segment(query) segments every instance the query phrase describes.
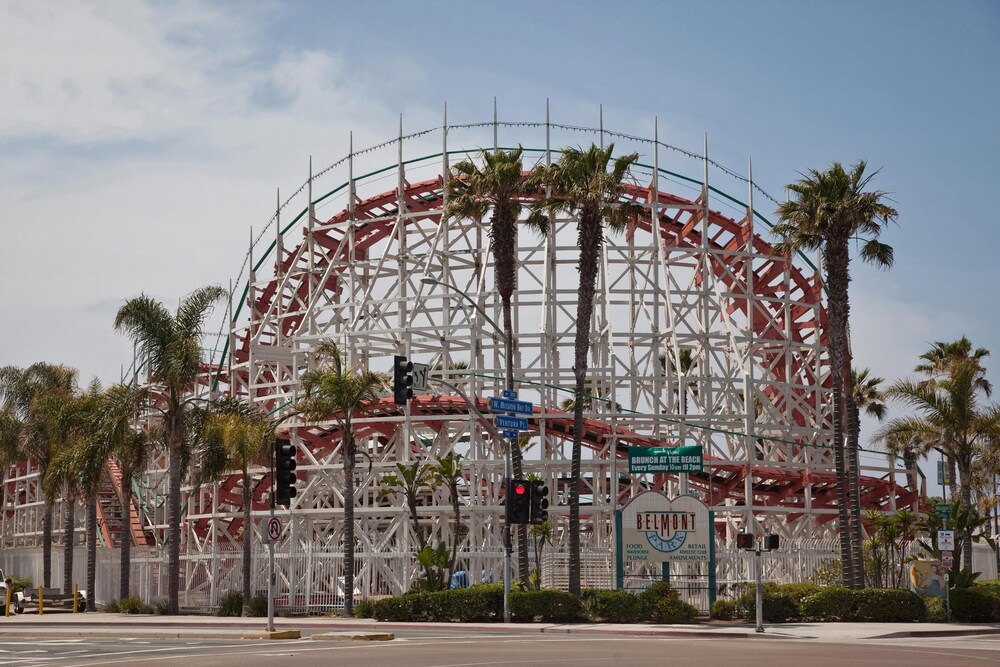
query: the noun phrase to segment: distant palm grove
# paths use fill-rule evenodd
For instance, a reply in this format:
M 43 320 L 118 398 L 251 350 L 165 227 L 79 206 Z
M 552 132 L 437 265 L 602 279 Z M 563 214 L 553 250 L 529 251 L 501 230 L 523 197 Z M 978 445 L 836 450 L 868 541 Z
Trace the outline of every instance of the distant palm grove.
M 63 512 L 61 526 L 53 526 L 53 506 L 61 499 L 70 510 L 79 498 L 86 512 L 87 590 L 95 591 L 99 490 L 106 475 L 118 477 L 124 526 L 133 526 L 133 486 L 154 459 L 166 467 L 166 613 L 179 614 L 183 559 L 182 516 L 187 511 L 181 485 L 203 486 L 234 477 L 233 502 L 241 506 L 242 568 L 238 584 L 246 610 L 253 596 L 252 552 L 255 545 L 254 470 L 268 468 L 274 439 L 290 433 L 290 420 L 321 426 L 338 444 L 344 486 L 328 490 L 344 508 L 342 591 L 354 591 L 360 514 L 356 515 L 356 485 L 371 469 L 371 458 L 359 445 L 360 419 L 391 390 L 391 378 L 335 339 L 316 340 L 302 358 L 294 402 L 267 411 L 253 396 L 197 393 L 198 378 L 210 370 L 201 350 L 208 319 L 233 296 L 223 287 L 207 285 L 183 297 L 174 310 L 143 294 L 124 302 L 107 329 L 132 341 L 149 381 L 103 386 L 96 380 L 85 384 L 72 366 L 47 362 L 0 368 L 0 470 L 6 472 L 21 459 L 34 460 L 43 479 L 41 585 L 52 586 L 52 548 L 63 547 L 62 589 L 73 588 L 74 512 Z M 919 462 L 941 460 L 949 476 L 950 525 L 957 531 L 953 578 L 972 579 L 973 543 L 992 543 L 1000 469 L 1000 407 L 992 401 L 986 366 L 991 352 L 966 339 L 935 342 L 916 360 L 911 376 L 890 381 L 873 375 L 872 361 L 852 356 L 850 286 L 853 259 L 888 271 L 894 262 L 893 249 L 881 240 L 898 218 L 885 192 L 875 188 L 874 173 L 863 160 L 849 167 L 835 162 L 788 185 L 789 200 L 777 207 L 772 253 L 781 259 L 804 252 L 819 253 L 826 315 L 821 336 L 828 365 L 822 382 L 832 398 L 828 442 L 809 443 L 832 449 L 836 479 L 835 520 L 840 559 L 830 565 L 845 588 L 905 587 L 904 563 L 918 556 L 941 557 L 933 531 L 942 524 L 933 499 L 923 496 L 910 507 L 869 512 L 860 480 L 862 442 L 905 461 L 916 488 Z M 605 395 L 592 386 L 595 304 L 606 239 L 625 233 L 649 210 L 622 195 L 639 154 L 615 155 L 612 145 L 564 149 L 551 164 L 526 168 L 522 150 L 485 150 L 452 166 L 440 219 L 473 219 L 486 231 L 499 303 L 504 389 L 515 390 L 518 310 L 518 235 L 522 232 L 543 238 L 561 216 L 577 223 L 577 287 L 573 357 L 560 363 L 572 369 L 573 384 L 562 407 L 573 423 L 563 505 L 567 535 L 565 589 L 579 598 L 588 585 L 581 567 L 581 496 L 589 496 L 581 464 L 588 416 L 597 400 L 620 412 L 626 397 Z M 445 589 L 461 569 L 458 540 L 469 531 L 460 501 L 469 463 L 461 453 L 441 451 L 424 458 L 401 457 L 393 474 L 382 479 L 381 501 L 405 507 L 416 541 L 408 555 L 421 588 Z M 556 529 L 553 520 L 537 527 L 518 526 L 515 536 L 517 585 L 523 589 L 541 586 L 541 561 Z M 427 488 L 441 492 L 452 541 L 436 543 L 416 511 Z M 663 350 L 658 365 L 667 378 L 695 378 L 699 371 L 688 348 L 676 354 Z M 132 595 L 130 556 L 135 540 L 128 528 L 120 542 L 119 599 Z M 523 446 L 511 447 L 513 476 L 525 476 Z M 862 414 L 879 422 L 873 433 L 861 433 Z M 681 386 L 678 402 L 686 415 L 689 391 Z M 345 594 L 344 613 L 351 615 L 355 596 Z

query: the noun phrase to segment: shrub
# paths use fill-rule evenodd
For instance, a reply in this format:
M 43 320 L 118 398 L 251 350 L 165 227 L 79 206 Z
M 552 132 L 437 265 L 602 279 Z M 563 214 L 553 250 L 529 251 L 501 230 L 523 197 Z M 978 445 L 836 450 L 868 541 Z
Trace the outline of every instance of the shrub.
M 714 619 L 728 621 L 736 620 L 742 617 L 741 609 L 736 600 L 726 599 L 718 599 L 711 605 L 711 617 Z
M 422 620 L 415 617 L 419 604 L 419 599 L 426 595 L 412 592 L 404 595 L 387 598 L 374 602 L 373 614 L 376 621 L 403 622 Z
M 121 599 L 117 601 L 117 605 L 118 613 L 135 614 L 152 614 L 153 608 L 137 597 L 132 596 Z
M 511 617 L 518 622 L 532 622 L 536 620 L 544 622 L 564 623 L 585 620 L 584 608 L 580 600 L 565 591 L 551 590 L 542 590 L 513 591 L 511 598 Z
M 670 587 L 666 582 L 660 581 L 653 583 L 649 588 L 638 595 L 642 604 L 648 605 L 652 612 L 651 622 L 665 624 L 687 623 L 694 619 L 697 614 L 697 609 L 681 600 L 678 592 Z
M 247 616 L 252 617 L 266 617 L 268 613 L 268 605 L 267 594 L 259 592 L 252 597 L 247 605 Z
M 871 589 L 852 591 L 855 602 L 855 615 L 853 620 L 862 621 L 891 622 L 914 622 L 926 620 L 926 608 L 922 598 L 911 591 L 898 589 Z
M 33 588 L 33 581 L 29 578 L 20 578 L 12 577 L 10 588 L 12 593 L 23 592 L 24 590 Z
M 812 583 L 790 583 L 777 586 L 777 591 L 789 597 L 798 605 L 804 598 L 817 593 L 823 589 L 823 586 Z
M 368 599 L 364 599 L 355 603 L 353 610 L 354 617 L 361 618 L 374 618 L 375 601 Z
M 792 619 L 798 619 L 800 615 L 797 596 L 807 592 L 801 586 L 812 586 L 808 584 L 788 584 L 797 588 L 790 588 L 790 593 L 785 592 L 782 587 L 774 584 L 765 584 L 763 594 L 763 621 L 771 623 L 783 623 Z M 735 601 L 738 612 L 741 617 L 750 620 L 756 620 L 756 588 L 755 584 L 750 584 L 745 592 Z
M 621 590 L 602 590 L 593 591 L 584 598 L 587 602 L 587 606 L 594 619 L 606 623 L 645 623 L 651 618 L 651 611 L 640 597 L 627 591 Z
M 935 596 L 931 596 L 923 599 L 926 610 L 926 620 L 932 622 L 948 622 L 947 610 L 945 604 L 944 598 Z
M 969 588 L 955 588 L 950 591 L 950 606 L 953 620 L 961 622 L 994 622 L 1000 620 L 1000 593 L 993 592 L 989 587 L 974 586 Z
M 484 584 L 462 589 L 456 589 L 446 592 L 447 600 L 451 603 L 450 616 L 455 619 L 464 622 L 490 622 L 503 618 L 503 584 Z
M 169 615 L 169 601 L 166 599 L 161 599 L 153 602 L 153 612 L 157 615 Z
M 799 611 L 802 618 L 813 620 L 830 620 L 849 621 L 854 619 L 855 615 L 854 597 L 851 590 L 843 587 L 828 587 L 812 595 L 806 597 L 799 603 Z
M 242 592 L 236 591 L 231 591 L 220 596 L 218 604 L 215 610 L 215 615 L 221 617 L 238 617 L 242 615 L 243 605 L 243 596 Z
M 111 600 L 106 604 L 105 611 L 108 613 L 120 613 L 120 606 L 118 600 Z

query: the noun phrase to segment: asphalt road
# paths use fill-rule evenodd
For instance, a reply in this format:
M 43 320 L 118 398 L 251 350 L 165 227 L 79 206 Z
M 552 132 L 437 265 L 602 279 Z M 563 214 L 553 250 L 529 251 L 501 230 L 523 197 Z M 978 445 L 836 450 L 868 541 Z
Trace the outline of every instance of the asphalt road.
M 140 640 L 97 640 L 77 639 L 0 641 L 0 664 L 17 666 L 48 665 L 92 667 L 100 665 L 183 665 L 187 667 L 317 665 L 447 667 L 558 665 L 685 666 L 778 667 L 796 665 L 840 667 L 902 665 L 909 667 L 949 667 L 1000 664 L 1000 636 L 864 641 L 836 644 L 784 639 L 704 639 L 580 636 L 436 634 L 422 631 L 385 642 L 274 641 Z

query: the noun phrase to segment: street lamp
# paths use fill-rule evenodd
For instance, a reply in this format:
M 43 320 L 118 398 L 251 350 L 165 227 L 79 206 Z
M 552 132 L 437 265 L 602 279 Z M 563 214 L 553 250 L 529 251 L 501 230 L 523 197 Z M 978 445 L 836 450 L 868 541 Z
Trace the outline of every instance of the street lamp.
M 451 283 L 444 282 L 431 275 L 425 274 L 419 279 L 422 284 L 431 285 L 439 285 L 460 295 L 472 305 L 504 340 L 507 359 L 510 358 L 512 345 L 510 339 L 503 330 L 470 295 Z M 504 546 L 504 561 L 503 574 L 504 596 L 504 623 L 510 623 L 510 597 L 512 573 L 512 541 L 510 524 L 505 521 L 503 534 Z M 503 438 L 499 438 L 506 444 L 504 455 L 504 473 L 505 479 L 510 479 L 512 475 L 512 443 Z M 509 372 L 510 364 L 506 364 L 504 383 L 506 389 L 513 389 L 513 380 Z M 469 404 L 475 407 L 473 403 L 467 400 Z M 505 500 L 510 503 L 510 498 Z

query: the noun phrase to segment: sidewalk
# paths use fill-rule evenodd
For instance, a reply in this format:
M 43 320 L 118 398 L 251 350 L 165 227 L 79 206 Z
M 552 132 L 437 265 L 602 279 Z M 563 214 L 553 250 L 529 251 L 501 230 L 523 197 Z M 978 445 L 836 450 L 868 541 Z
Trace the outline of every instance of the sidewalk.
M 494 634 L 605 634 L 619 636 L 653 636 L 683 638 L 750 639 L 754 638 L 814 640 L 828 642 L 916 637 L 938 637 L 1000 634 L 1000 624 L 886 623 L 797 623 L 765 625 L 765 633 L 755 633 L 753 624 L 709 623 L 686 625 L 558 624 L 390 623 L 377 622 L 370 619 L 348 619 L 321 617 L 275 618 L 275 629 L 280 630 L 301 630 L 303 636 L 321 632 L 397 632 L 409 630 L 472 631 Z M 0 632 L 6 637 L 42 638 L 77 638 L 208 639 L 231 640 L 240 639 L 245 632 L 263 630 L 267 620 L 262 618 L 223 618 L 211 616 L 168 616 L 85 613 L 78 614 L 50 612 L 43 616 L 30 613 L 0 618 Z

